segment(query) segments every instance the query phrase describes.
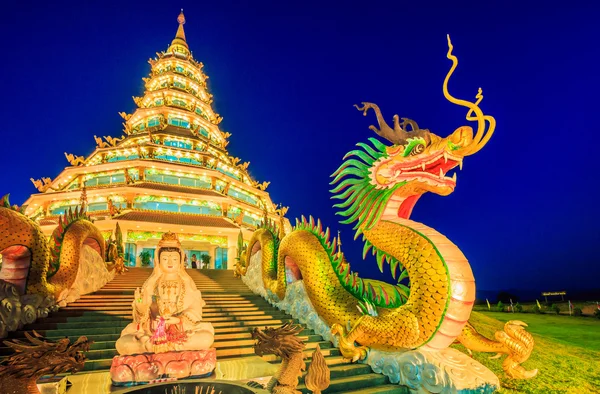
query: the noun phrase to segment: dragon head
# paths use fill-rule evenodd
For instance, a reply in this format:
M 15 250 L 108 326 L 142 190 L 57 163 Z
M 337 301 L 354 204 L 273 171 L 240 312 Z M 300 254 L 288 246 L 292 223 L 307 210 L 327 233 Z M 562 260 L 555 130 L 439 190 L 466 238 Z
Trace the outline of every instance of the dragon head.
M 289 359 L 293 354 L 302 352 L 304 348 L 304 344 L 297 336 L 303 329 L 303 327 L 288 322 L 277 328 L 273 328 L 267 327 L 263 330 L 259 328 L 255 328 L 252 334 L 253 339 L 256 340 L 254 348 L 256 354 L 260 356 L 272 354 L 285 359 Z
M 443 195 L 448 195 L 453 191 L 456 184 L 456 177 L 447 176 L 448 172 L 456 166 L 462 165 L 465 150 L 460 147 L 467 147 L 474 141 L 471 127 L 462 127 L 458 129 L 448 137 L 442 138 L 425 129 L 420 129 L 415 121 L 405 118 L 400 123 L 398 115 L 394 115 L 394 129 L 390 128 L 382 117 L 378 106 L 372 103 L 362 103 L 364 107 L 355 106 L 366 115 L 369 109 L 375 109 L 380 127 L 370 126 L 378 135 L 390 141 L 393 145 L 386 147 L 383 155 L 373 163 L 369 170 L 370 183 L 377 189 L 389 189 L 401 183 L 395 194 L 405 197 L 422 194 L 428 191 Z
M 449 49 L 447 56 L 453 63 L 443 83 L 443 94 L 450 102 L 468 108 L 466 119 L 477 122 L 477 132 L 468 126 L 460 127 L 447 137 L 442 138 L 425 129 L 421 129 L 415 121 L 395 115 L 393 128 L 386 123 L 378 106 L 372 103 L 362 103 L 362 107 L 355 105 L 366 116 L 369 109 L 373 109 L 376 115 L 379 127 L 369 126 L 376 134 L 392 143 L 390 147 L 374 138 L 369 138 L 373 146 L 363 143 L 356 144 L 360 149 L 351 151 L 344 158 L 344 162 L 333 175 L 332 184 L 340 183 L 332 190 L 334 199 L 344 200 L 333 207 L 346 209 L 337 213 L 348 218 L 341 223 L 350 223 L 357 221 L 355 229 L 371 229 L 383 215 L 387 216 L 392 214 L 405 218 L 409 217 L 418 198 L 427 191 L 445 196 L 453 192 L 456 185 L 456 172 L 451 177 L 449 172 L 456 167 L 462 168 L 464 157 L 476 153 L 488 142 L 495 128 L 495 121 L 493 117 L 483 114 L 479 106 L 483 96 L 479 88 L 475 103 L 455 98 L 448 92 L 448 82 L 458 64 L 458 60 L 452 53 L 453 46 L 448 36 Z
M 13 349 L 16 352 L 9 356 L 0 367 L 0 376 L 6 375 L 15 377 L 19 379 L 24 379 L 46 375 L 54 376 L 61 373 L 76 372 L 84 368 L 86 358 L 83 353 L 89 351 L 90 347 L 93 342 L 83 336 L 79 338 L 72 344 L 68 338 L 60 339 L 56 341 L 47 340 L 35 331 L 30 334 L 26 332 L 25 335 L 29 343 L 15 339 L 8 341 L 3 341 L 5 345 Z

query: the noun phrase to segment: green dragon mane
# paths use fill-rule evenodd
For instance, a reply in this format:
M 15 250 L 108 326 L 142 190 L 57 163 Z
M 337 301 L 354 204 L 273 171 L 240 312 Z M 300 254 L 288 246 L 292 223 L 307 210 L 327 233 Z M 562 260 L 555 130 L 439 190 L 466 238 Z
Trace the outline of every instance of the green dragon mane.
M 342 165 L 331 175 L 335 179 L 329 184 L 333 185 L 340 182 L 331 192 L 333 193 L 332 199 L 345 200 L 342 202 L 334 205 L 334 208 L 346 209 L 335 213 L 347 218 L 340 223 L 347 224 L 357 221 L 353 229 L 356 230 L 355 239 L 362 233 L 363 229 L 371 230 L 379 220 L 390 198 L 399 187 L 403 186 L 407 182 L 401 182 L 389 188 L 378 189 L 371 183 L 370 170 L 376 161 L 382 158 L 387 158 L 386 145 L 374 138 L 369 138 L 374 147 L 361 142 L 356 145 L 362 149 L 353 150 L 344 156 Z
M 389 200 L 396 191 L 407 182 L 400 182 L 389 188 L 378 189 L 371 182 L 371 169 L 377 161 L 388 157 L 387 146 L 372 136 L 369 140 L 373 146 L 361 142 L 356 145 L 360 148 L 347 153 L 344 157 L 342 165 L 331 175 L 335 179 L 329 184 L 333 185 L 338 184 L 331 190 L 333 194 L 332 199 L 343 200 L 341 203 L 335 204 L 334 208 L 341 209 L 335 214 L 347 217 L 339 223 L 348 224 L 356 221 L 354 239 L 361 235 L 364 229 L 370 230 L 377 224 Z M 370 249 L 375 256 L 379 270 L 383 272 L 384 262 L 388 262 L 390 266 L 392 275 L 398 283 L 395 289 L 400 295 L 403 303 L 409 295 L 409 287 L 399 282 L 407 279 L 407 273 L 397 259 L 381 250 L 375 248 L 363 235 L 363 260 Z M 398 277 L 398 268 L 400 268 L 400 274 Z

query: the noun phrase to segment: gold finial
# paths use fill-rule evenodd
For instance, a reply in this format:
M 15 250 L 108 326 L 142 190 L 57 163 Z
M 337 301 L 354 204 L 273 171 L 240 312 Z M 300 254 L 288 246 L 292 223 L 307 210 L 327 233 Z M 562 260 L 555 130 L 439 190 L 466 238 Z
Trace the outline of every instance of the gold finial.
M 187 49 L 188 47 L 186 40 L 183 24 L 184 25 L 186 21 L 183 12 L 183 8 L 177 19 L 179 26 L 176 35 L 175 39 L 172 41 L 171 46 L 179 44 L 185 46 Z
M 183 12 L 182 8 L 177 20 L 179 24 L 177 31 L 176 36 L 172 41 L 167 51 L 168 52 L 174 53 L 176 52 L 185 56 L 190 56 L 189 49 L 188 44 L 187 44 L 183 25 L 184 25 L 186 21 Z

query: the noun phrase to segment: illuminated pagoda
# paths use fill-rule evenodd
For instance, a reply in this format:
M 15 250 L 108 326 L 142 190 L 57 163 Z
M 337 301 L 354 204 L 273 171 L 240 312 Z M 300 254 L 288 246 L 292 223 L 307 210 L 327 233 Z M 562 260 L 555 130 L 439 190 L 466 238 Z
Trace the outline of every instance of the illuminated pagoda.
M 122 234 L 126 263 L 130 265 L 140 265 L 142 251 L 153 258 L 156 245 L 165 231 L 177 232 L 189 261 L 194 253 L 199 262 L 203 253 L 211 256 L 210 268 L 232 269 L 237 252 L 237 240 L 241 229 L 246 240 L 265 217 L 279 221 L 276 208 L 265 190 L 269 182 L 258 183 L 248 174 L 248 164 L 228 154 L 227 148 L 229 133 L 221 131 L 218 125 L 222 119 L 211 107 L 212 95 L 208 92 L 202 64 L 194 59 L 187 44 L 184 30 L 185 18 L 182 11 L 178 18 L 179 25 L 176 35 L 168 49 L 149 60 L 151 71 L 148 78 L 143 78 L 146 88 L 143 96 L 133 98 L 137 108 L 132 114 L 120 113 L 124 120 L 124 135 L 118 138 L 94 136 L 97 147 L 88 157 L 65 154 L 70 165 L 54 179 L 32 180 L 40 192 L 31 196 L 25 203 L 27 215 L 39 223 L 48 236 L 57 225 L 60 215 L 84 202 L 91 217 L 107 239 L 113 234 L 118 222 Z

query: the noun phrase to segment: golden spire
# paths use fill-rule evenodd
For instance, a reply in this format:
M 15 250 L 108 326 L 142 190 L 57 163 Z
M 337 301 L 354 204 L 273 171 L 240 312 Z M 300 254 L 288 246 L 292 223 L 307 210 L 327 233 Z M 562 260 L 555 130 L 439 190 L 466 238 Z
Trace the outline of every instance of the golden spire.
M 173 48 L 177 46 L 182 46 L 189 50 L 188 44 L 187 44 L 183 25 L 184 25 L 186 21 L 183 13 L 183 9 L 181 9 L 181 11 L 177 19 L 179 26 L 177 31 L 176 36 L 173 40 L 169 48 L 169 51 L 172 51 Z

